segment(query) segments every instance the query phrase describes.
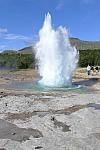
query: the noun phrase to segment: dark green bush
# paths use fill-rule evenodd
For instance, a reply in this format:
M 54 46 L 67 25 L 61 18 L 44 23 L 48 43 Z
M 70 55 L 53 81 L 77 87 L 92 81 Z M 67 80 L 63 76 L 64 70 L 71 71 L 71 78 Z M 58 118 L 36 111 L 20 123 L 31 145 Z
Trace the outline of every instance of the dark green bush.
M 26 69 L 32 67 L 35 63 L 35 56 L 32 54 L 26 54 L 12 53 L 1 53 L 0 56 L 0 66 L 3 67 L 9 68 L 22 69 Z
M 80 50 L 79 53 L 79 66 L 82 67 L 86 67 L 88 64 L 92 66 L 99 65 L 100 67 L 100 50 Z
M 7 53 L 0 53 L 0 67 L 12 68 L 19 69 L 23 69 L 32 68 L 34 67 L 36 62 L 35 57 L 35 55 L 33 54 L 23 54 L 15 52 L 16 53 L 12 52 L 7 52 L 9 53 L 5 52 Z M 86 67 L 88 64 L 92 66 L 97 65 L 99 65 L 100 67 L 100 50 L 79 50 L 79 66 L 82 67 Z

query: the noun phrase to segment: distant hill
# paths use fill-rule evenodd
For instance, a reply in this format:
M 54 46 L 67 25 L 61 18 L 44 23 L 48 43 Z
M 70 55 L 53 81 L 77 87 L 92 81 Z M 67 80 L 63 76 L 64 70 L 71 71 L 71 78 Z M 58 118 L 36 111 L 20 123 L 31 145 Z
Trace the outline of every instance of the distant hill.
M 74 46 L 79 50 L 88 50 L 88 49 L 92 50 L 96 50 L 100 49 L 100 41 L 84 41 L 77 38 L 70 38 L 71 45 Z M 18 51 L 19 53 L 28 54 L 28 53 L 31 54 L 33 50 L 32 46 L 28 47 L 26 47 L 22 49 L 21 49 Z
M 33 47 L 31 45 L 30 47 L 26 47 L 22 49 L 18 50 L 18 53 L 25 54 L 31 54 L 33 50 Z
M 72 46 L 74 46 L 79 50 L 100 50 L 100 41 L 84 41 L 77 38 L 72 38 L 74 37 L 70 38 L 70 42 Z M 18 53 L 16 52 L 23 54 L 32 54 L 32 53 L 34 50 L 35 49 L 31 46 L 27 47 L 21 49 L 17 51 L 13 50 L 6 50 L 1 53 Z
M 17 53 L 17 51 L 13 50 L 5 50 L 1 53 Z
M 84 41 L 77 38 L 70 38 L 70 40 L 71 44 L 77 48 L 79 50 L 85 50 L 90 49 L 91 50 L 100 49 L 100 41 Z

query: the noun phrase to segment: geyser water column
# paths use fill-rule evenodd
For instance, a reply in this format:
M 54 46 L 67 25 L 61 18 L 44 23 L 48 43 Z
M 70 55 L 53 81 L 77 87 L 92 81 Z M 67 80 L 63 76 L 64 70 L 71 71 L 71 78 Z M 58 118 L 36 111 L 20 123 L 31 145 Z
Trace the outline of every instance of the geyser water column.
M 51 23 L 51 15 L 48 13 L 45 17 L 45 19 L 42 27 L 39 32 L 39 41 L 36 43 L 35 47 L 36 51 L 36 58 L 38 59 L 39 65 L 39 71 L 40 75 L 42 78 L 39 82 L 41 85 L 51 87 L 68 87 L 72 85 L 72 75 L 76 68 L 78 60 L 78 53 L 75 47 L 72 47 L 69 41 L 68 33 L 66 29 L 61 26 L 56 29 L 58 30 L 54 30 Z

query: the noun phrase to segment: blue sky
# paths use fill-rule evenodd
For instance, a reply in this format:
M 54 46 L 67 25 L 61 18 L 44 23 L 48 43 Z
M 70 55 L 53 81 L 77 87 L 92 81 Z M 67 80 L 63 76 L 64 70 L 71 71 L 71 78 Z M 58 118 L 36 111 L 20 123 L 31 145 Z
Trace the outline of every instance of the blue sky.
M 45 14 L 49 12 L 51 13 L 52 19 L 52 23 L 54 27 L 55 28 L 61 25 L 69 29 L 71 38 L 72 37 L 76 37 L 85 40 L 99 41 L 100 39 L 100 0 L 0 0 L 0 50 L 9 49 L 18 49 L 31 45 L 35 41 L 38 34 L 39 29 L 41 28 L 43 23 Z

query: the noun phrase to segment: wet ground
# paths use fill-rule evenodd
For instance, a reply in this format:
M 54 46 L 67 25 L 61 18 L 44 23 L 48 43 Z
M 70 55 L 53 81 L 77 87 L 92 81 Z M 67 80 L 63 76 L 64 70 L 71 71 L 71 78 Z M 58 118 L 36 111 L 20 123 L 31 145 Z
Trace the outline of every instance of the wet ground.
M 26 89 L 32 84 L 31 81 L 37 80 L 35 71 L 21 71 L 13 72 L 9 71 L 8 74 L 4 72 L 0 74 L 0 130 L 0 150 L 33 150 L 37 149 L 46 150 L 99 150 L 100 148 L 100 92 L 99 88 L 99 76 L 90 78 L 85 77 L 85 78 L 74 79 L 73 82 L 77 85 L 79 84 L 85 87 L 68 90 L 49 90 L 51 91 L 45 90 L 35 90 L 34 88 L 30 90 Z M 11 88 L 10 85 L 14 85 Z
M 40 78 L 38 74 L 37 70 L 27 69 L 29 70 L 8 70 L 0 71 L 0 89 L 4 89 L 11 90 L 15 89 L 16 90 L 28 90 L 41 91 L 41 90 L 45 91 L 49 91 L 52 89 L 45 87 L 47 88 L 41 87 L 37 84 L 37 82 Z M 57 88 L 51 90 L 59 91 L 57 90 L 66 91 L 72 89 L 72 90 L 77 89 L 81 90 L 82 88 L 82 91 L 86 91 L 85 92 L 93 89 L 94 90 L 99 90 L 100 88 L 100 72 L 97 74 L 93 76 L 89 76 L 87 75 L 85 70 L 84 69 L 82 70 L 79 69 L 76 73 L 73 78 L 72 87 L 66 88 L 59 88 L 61 89 Z

